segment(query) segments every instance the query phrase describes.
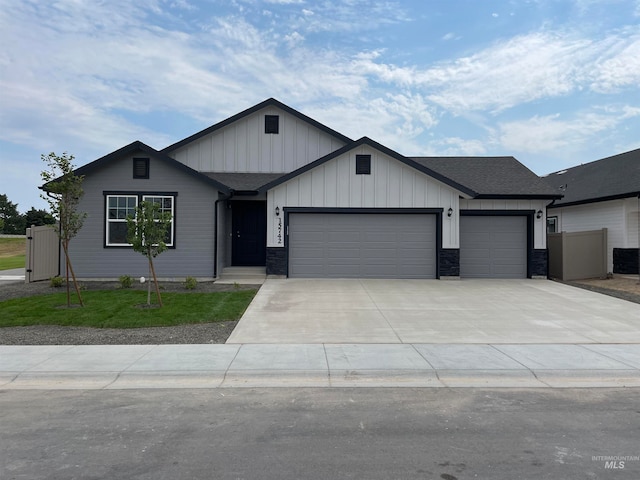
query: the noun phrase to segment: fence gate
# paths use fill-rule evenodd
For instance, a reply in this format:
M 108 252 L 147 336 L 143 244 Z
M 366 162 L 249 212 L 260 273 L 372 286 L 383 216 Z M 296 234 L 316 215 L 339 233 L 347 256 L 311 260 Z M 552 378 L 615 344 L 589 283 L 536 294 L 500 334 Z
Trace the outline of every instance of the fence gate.
M 571 232 L 551 233 L 547 235 L 547 240 L 549 256 L 549 277 L 566 281 L 589 278 L 604 278 L 607 273 L 607 228 L 599 230 L 578 232 Z
M 45 226 L 33 226 L 26 230 L 27 237 L 26 250 L 26 266 L 25 279 L 26 283 L 49 279 L 59 274 L 60 245 L 58 235 L 52 226 L 47 225 Z

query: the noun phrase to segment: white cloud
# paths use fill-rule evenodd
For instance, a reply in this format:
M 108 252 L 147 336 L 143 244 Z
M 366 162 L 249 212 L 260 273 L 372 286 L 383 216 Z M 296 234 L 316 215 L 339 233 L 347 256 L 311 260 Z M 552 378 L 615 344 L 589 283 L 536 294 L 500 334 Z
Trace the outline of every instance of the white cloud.
M 627 106 L 621 107 L 609 106 L 601 108 L 596 108 L 577 114 L 572 118 L 563 118 L 559 114 L 543 116 L 537 116 L 524 120 L 500 123 L 497 139 L 502 146 L 509 151 L 535 153 L 553 152 L 558 150 L 578 148 L 588 142 L 588 139 L 598 135 L 602 135 L 613 130 L 624 120 L 640 116 L 640 108 Z

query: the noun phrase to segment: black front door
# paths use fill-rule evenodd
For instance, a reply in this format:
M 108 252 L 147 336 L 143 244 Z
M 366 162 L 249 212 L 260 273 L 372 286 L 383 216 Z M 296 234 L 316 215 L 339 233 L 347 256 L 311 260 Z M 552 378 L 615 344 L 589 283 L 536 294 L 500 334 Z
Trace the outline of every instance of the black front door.
M 252 201 L 236 201 L 231 203 L 232 213 L 232 266 L 262 266 L 266 265 L 266 202 Z

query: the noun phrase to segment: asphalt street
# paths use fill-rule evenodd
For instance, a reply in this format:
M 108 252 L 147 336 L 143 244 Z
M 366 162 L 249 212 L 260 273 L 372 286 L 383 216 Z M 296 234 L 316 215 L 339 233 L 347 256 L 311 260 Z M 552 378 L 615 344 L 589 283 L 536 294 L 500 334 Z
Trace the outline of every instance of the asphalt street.
M 31 479 L 227 479 L 231 480 L 342 479 L 398 480 L 403 479 L 640 479 L 640 389 L 435 389 L 389 388 L 293 389 L 263 389 L 62 391 L 0 390 L 0 477 L 4 480 Z

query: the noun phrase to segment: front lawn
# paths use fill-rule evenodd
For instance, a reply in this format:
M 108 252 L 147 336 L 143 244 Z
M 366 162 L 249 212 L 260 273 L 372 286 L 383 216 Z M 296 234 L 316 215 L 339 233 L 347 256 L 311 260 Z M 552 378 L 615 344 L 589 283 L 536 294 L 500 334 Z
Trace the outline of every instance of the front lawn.
M 141 290 L 82 291 L 85 307 L 66 308 L 66 293 L 59 293 L 7 300 L 0 303 L 0 327 L 39 325 L 52 325 L 109 328 L 135 328 L 239 320 L 256 293 L 256 289 L 225 292 L 197 293 L 184 293 L 168 292 L 162 293 L 164 306 L 160 308 L 145 308 L 147 293 Z M 77 302 L 74 294 L 71 302 Z

